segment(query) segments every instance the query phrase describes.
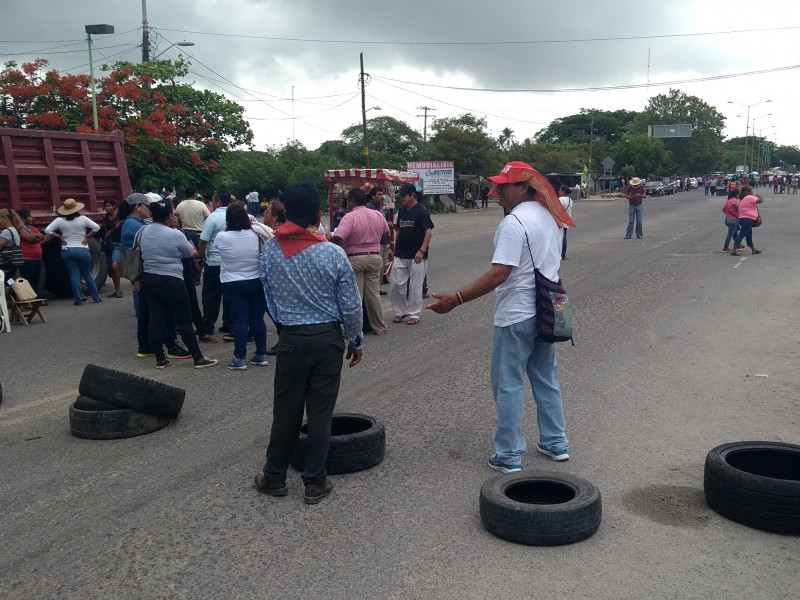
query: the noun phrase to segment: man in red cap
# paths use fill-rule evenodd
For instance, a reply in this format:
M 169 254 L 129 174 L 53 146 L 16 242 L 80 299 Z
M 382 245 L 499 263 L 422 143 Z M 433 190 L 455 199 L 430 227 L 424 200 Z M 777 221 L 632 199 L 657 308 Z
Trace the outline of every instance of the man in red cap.
M 457 306 L 496 290 L 491 367 L 491 383 L 497 411 L 497 427 L 495 437 L 495 451 L 488 461 L 490 468 L 506 473 L 521 471 L 521 456 L 527 448 L 522 428 L 525 393 L 525 374 L 530 379 L 536 404 L 539 433 L 538 451 L 557 461 L 569 460 L 568 443 L 565 433 L 563 408 L 558 376 L 555 345 L 536 339 L 536 314 L 534 264 L 546 277 L 557 281 L 561 254 L 562 228 L 565 224 L 574 227 L 575 223 L 562 206 L 554 189 L 540 173 L 522 161 L 507 163 L 499 175 L 487 178 L 496 185 L 490 193 L 508 213 L 497 229 L 494 241 L 495 248 L 491 268 L 475 281 L 455 294 L 432 294 L 437 301 L 426 308 L 441 314 L 447 313 Z

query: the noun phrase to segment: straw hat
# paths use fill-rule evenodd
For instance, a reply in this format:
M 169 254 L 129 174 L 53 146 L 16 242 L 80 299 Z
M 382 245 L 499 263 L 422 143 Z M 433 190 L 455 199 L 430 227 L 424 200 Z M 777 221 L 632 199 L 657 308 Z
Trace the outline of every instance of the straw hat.
M 82 203 L 78 202 L 75 199 L 69 198 L 64 201 L 62 206 L 57 211 L 59 215 L 66 216 L 76 213 L 82 210 L 86 206 Z
M 641 179 L 637 177 L 633 177 L 630 181 L 630 185 L 634 187 L 641 185 Z

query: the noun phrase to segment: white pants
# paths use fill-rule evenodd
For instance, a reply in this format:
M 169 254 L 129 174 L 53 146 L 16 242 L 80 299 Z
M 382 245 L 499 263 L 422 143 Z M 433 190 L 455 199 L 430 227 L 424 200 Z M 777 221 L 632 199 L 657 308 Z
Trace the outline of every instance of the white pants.
M 390 277 L 390 288 L 389 295 L 395 317 L 406 315 L 411 318 L 419 318 L 423 307 L 422 288 L 426 273 L 427 261 L 423 260 L 418 264 L 412 259 L 404 259 L 395 257 Z

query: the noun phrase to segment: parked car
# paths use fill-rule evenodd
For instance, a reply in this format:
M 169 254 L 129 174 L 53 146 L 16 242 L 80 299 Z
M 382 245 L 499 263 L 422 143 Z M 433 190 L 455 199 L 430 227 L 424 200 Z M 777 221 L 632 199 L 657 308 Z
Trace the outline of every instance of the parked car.
M 698 186 L 698 179 L 694 177 L 690 177 L 689 180 L 689 184 L 691 189 L 696 189 Z
M 664 187 L 665 194 L 670 195 L 674 193 L 677 189 L 677 181 L 670 177 L 662 177 L 661 181 Z
M 662 197 L 666 194 L 663 182 L 658 180 L 655 180 L 646 182 L 645 188 L 647 196 L 655 196 Z

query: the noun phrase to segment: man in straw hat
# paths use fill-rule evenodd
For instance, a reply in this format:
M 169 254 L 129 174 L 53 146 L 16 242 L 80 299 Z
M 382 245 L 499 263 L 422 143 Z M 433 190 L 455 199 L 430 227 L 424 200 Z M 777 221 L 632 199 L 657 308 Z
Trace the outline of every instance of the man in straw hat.
M 487 178 L 496 185 L 490 193 L 508 213 L 497 229 L 494 240 L 495 248 L 491 268 L 475 281 L 455 294 L 432 294 L 437 302 L 426 308 L 441 314 L 448 312 L 457 306 L 496 290 L 491 366 L 491 383 L 497 411 L 497 427 L 495 437 L 495 451 L 488 463 L 491 468 L 505 473 L 521 471 L 521 458 L 527 447 L 522 428 L 526 372 L 531 384 L 536 403 L 539 432 L 538 451 L 559 462 L 569 458 L 561 394 L 559 384 L 555 345 L 536 339 L 536 314 L 534 264 L 548 278 L 557 281 L 561 254 L 562 228 L 565 224 L 574 227 L 575 223 L 560 203 L 554 189 L 540 173 L 524 162 L 509 162 L 498 176 Z
M 631 239 L 634 228 L 634 219 L 636 222 L 636 235 L 637 239 L 642 239 L 643 235 L 642 213 L 643 209 L 643 201 L 646 195 L 646 191 L 641 179 L 637 177 L 633 177 L 630 181 L 626 191 L 625 195 L 629 202 L 629 220 L 625 237 L 627 239 Z

